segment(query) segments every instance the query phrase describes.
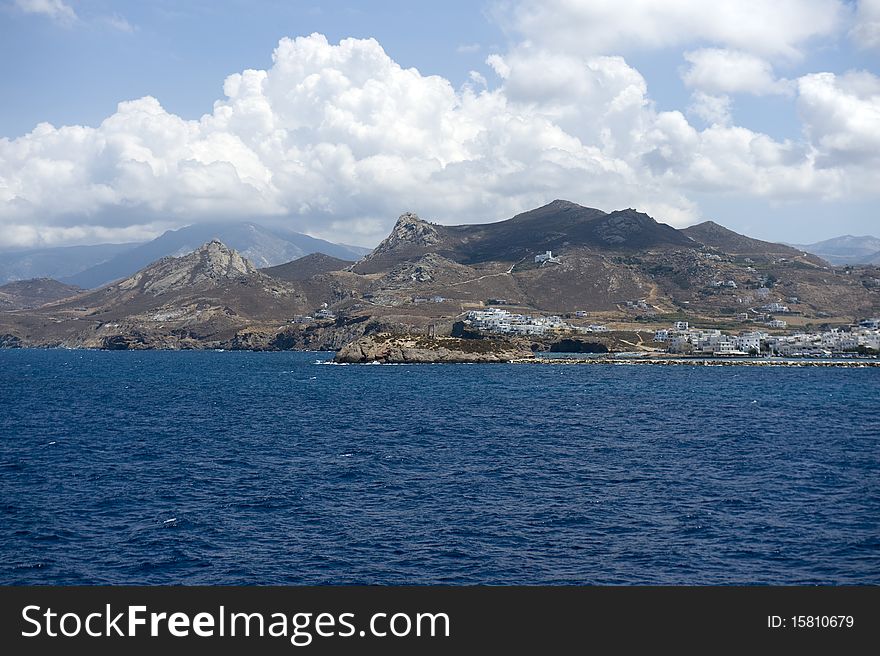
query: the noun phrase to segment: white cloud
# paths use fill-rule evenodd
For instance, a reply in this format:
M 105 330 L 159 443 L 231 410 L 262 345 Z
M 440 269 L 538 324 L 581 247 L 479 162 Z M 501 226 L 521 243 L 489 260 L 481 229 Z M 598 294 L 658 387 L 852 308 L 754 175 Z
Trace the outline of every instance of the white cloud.
M 148 224 L 113 227 L 86 224 L 71 226 L 38 226 L 23 224 L 4 226 L 4 233 L 0 246 L 11 249 L 39 246 L 46 247 L 73 244 L 121 243 L 149 241 L 168 229 L 179 227 L 172 223 L 152 222 Z
M 714 94 L 747 93 L 758 95 L 779 94 L 788 95 L 793 93 L 793 86 L 790 81 L 777 79 L 769 62 L 749 53 L 724 49 L 708 48 L 684 53 L 684 57 L 691 66 L 683 72 L 682 78 L 686 85 Z
M 282 222 L 315 235 L 368 245 L 383 237 L 400 211 L 414 210 L 428 218 L 452 223 L 500 219 L 560 196 L 607 209 L 635 206 L 678 225 L 700 216 L 692 194 L 709 192 L 780 199 L 837 197 L 850 194 L 876 198 L 880 188 L 878 128 L 878 80 L 870 73 L 806 76 L 798 81 L 798 104 L 808 132 L 803 142 L 780 141 L 730 123 L 728 99 L 696 90 L 691 112 L 711 125 L 697 130 L 680 111 L 657 112 L 642 76 L 620 57 L 579 57 L 522 44 L 489 60 L 498 77 L 494 89 L 475 78 L 457 90 L 445 79 L 398 66 L 375 40 L 345 39 L 335 46 L 318 34 L 279 42 L 269 70 L 248 70 L 229 76 L 211 113 L 190 121 L 168 112 L 152 96 L 124 102 L 97 127 L 38 125 L 31 133 L 15 139 L 0 139 L 0 245 L 48 242 L 88 235 L 125 235 L 203 220 L 242 219 Z
M 731 116 L 730 111 L 731 101 L 729 97 L 725 95 L 718 96 L 709 94 L 702 91 L 695 91 L 692 95 L 692 102 L 688 109 L 688 113 L 696 116 L 709 124 L 726 125 L 731 122 Z
M 706 42 L 764 56 L 799 57 L 806 42 L 814 37 L 831 35 L 841 28 L 849 13 L 843 0 L 732 0 L 592 0 L 585 2 L 570 0 L 523 0 L 513 4 L 506 2 L 497 2 L 494 16 L 511 31 L 539 47 L 586 55 L 628 52 Z
M 841 76 L 830 73 L 810 74 L 799 79 L 798 108 L 812 142 L 817 150 L 817 164 L 825 168 L 850 166 L 876 170 L 880 165 L 880 78 L 866 71 L 854 71 Z
M 868 49 L 876 49 L 880 48 L 880 0 L 859 0 L 856 16 L 855 23 L 850 33 L 852 37 L 861 48 Z
M 469 73 L 469 79 L 472 83 L 477 85 L 482 88 L 488 88 L 488 82 L 486 78 L 482 74 L 477 71 L 471 70 Z
M 493 54 L 486 58 L 486 64 L 490 66 L 497 75 L 503 79 L 508 77 L 510 73 L 510 69 L 501 56 L 497 54 Z
M 67 26 L 71 25 L 77 21 L 77 16 L 74 10 L 62 0 L 15 0 L 16 6 L 22 11 L 26 13 L 41 14 L 46 16 L 58 23 Z

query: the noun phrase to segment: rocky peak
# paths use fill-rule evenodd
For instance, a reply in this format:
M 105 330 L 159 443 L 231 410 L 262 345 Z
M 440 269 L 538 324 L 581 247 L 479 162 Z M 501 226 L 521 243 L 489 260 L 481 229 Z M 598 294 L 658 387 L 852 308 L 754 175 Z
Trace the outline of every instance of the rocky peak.
M 118 284 L 119 289 L 133 289 L 141 285 L 144 292 L 154 295 L 159 295 L 174 291 L 206 285 L 211 286 L 226 280 L 250 276 L 259 273 L 253 264 L 236 251 L 229 248 L 218 240 L 214 239 L 204 244 L 189 254 L 179 257 L 166 257 Z
M 655 221 L 645 214 L 630 208 L 629 209 L 612 212 L 600 222 L 597 228 L 597 233 L 604 242 L 610 244 L 620 244 L 626 242 L 630 236 L 640 232 L 650 225 L 654 225 Z
M 198 266 L 206 276 L 211 278 L 236 277 L 252 274 L 258 272 L 253 264 L 236 251 L 228 247 L 218 240 L 213 239 L 195 250 L 193 254 L 198 256 Z
M 414 247 L 423 248 L 432 246 L 441 242 L 441 237 L 434 225 L 423 220 L 416 213 L 408 212 L 400 215 L 390 234 L 379 244 L 370 257 L 408 247 Z
M 558 210 L 571 209 L 575 209 L 583 207 L 576 203 L 567 200 L 561 199 L 556 199 L 551 202 L 544 207 L 555 209 Z
M 408 212 L 401 215 L 398 219 L 391 233 L 385 241 L 393 241 L 397 243 L 403 242 L 419 246 L 429 246 L 438 243 L 440 238 L 435 227 L 431 224 L 423 220 L 415 213 Z

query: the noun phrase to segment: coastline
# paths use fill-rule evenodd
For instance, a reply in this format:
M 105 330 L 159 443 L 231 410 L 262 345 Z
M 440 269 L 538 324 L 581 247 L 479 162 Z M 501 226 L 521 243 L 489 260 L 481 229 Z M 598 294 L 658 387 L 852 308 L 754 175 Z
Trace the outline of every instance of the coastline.
M 651 357 L 639 356 L 630 357 L 610 356 L 612 357 L 545 357 L 510 360 L 511 364 L 589 365 L 612 365 L 715 366 L 800 367 L 826 367 L 851 368 L 880 367 L 880 358 L 823 359 L 795 358 L 764 358 L 760 359 L 750 358 L 746 359 L 722 358 Z
M 374 359 L 354 358 L 341 362 L 336 357 L 339 351 L 323 349 L 286 349 L 166 348 L 115 349 L 76 346 L 78 347 L 57 346 L 24 346 L 12 348 L 0 348 L 0 352 L 41 351 L 75 351 L 144 353 L 148 352 L 177 353 L 189 352 L 242 353 L 321 353 L 334 354 L 326 362 L 341 364 L 515 364 L 548 365 L 627 365 L 792 367 L 869 368 L 880 368 L 880 357 L 822 358 L 797 357 L 779 358 L 739 358 L 668 356 L 657 354 L 627 353 L 588 355 L 573 353 L 541 354 L 519 357 L 506 357 L 511 351 L 481 354 L 470 354 L 462 359 L 455 351 L 446 351 L 436 358 L 431 348 L 417 349 L 417 358 L 412 351 L 407 352 L 405 357 L 387 357 Z

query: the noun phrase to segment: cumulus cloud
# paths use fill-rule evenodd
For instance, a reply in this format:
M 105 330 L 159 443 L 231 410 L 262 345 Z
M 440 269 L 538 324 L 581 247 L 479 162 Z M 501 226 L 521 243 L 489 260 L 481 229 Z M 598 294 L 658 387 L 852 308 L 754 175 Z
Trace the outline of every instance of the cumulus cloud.
M 843 0 L 720 0 L 706 2 L 702 0 L 595 0 L 576 2 L 569 0 L 524 0 L 516 3 L 496 2 L 494 16 L 511 31 L 537 46 L 582 54 L 624 53 L 641 50 L 708 42 L 763 56 L 799 57 L 806 42 L 814 37 L 831 35 L 841 28 L 849 13 Z
M 799 79 L 798 107 L 808 133 L 817 150 L 817 165 L 824 168 L 858 165 L 876 169 L 880 164 L 880 78 L 866 71 L 854 71 L 838 77 L 832 73 L 822 73 L 807 75 Z
M 877 152 L 877 78 L 867 73 L 839 77 L 809 76 L 798 81 L 798 101 L 810 140 L 782 142 L 730 123 L 725 97 L 696 92 L 692 112 L 711 125 L 700 131 L 679 111 L 662 112 L 654 108 L 644 78 L 620 56 L 576 56 L 523 43 L 488 61 L 498 76 L 491 84 L 476 77 L 457 90 L 448 80 L 401 67 L 373 39 L 346 39 L 334 45 L 321 35 L 280 40 L 268 70 L 248 70 L 228 76 L 210 114 L 188 121 L 168 111 L 152 96 L 124 102 L 97 127 L 41 125 L 17 139 L 0 139 L 0 245 L 22 245 L 118 235 L 119 239 L 201 220 L 247 219 L 281 223 L 325 238 L 370 245 L 382 238 L 400 212 L 409 209 L 446 223 L 495 220 L 560 197 L 608 209 L 635 206 L 678 226 L 699 218 L 693 192 L 736 193 L 777 199 L 802 196 L 821 198 L 853 193 L 877 194 L 880 176 L 867 152 Z
M 791 81 L 776 78 L 771 63 L 752 54 L 725 49 L 708 48 L 684 53 L 684 58 L 691 65 L 682 73 L 682 78 L 686 85 L 714 94 L 745 93 L 759 95 L 778 94 L 789 95 L 794 91 Z
M 16 6 L 22 11 L 26 13 L 37 14 L 41 14 L 60 24 L 67 26 L 71 25 L 77 21 L 77 16 L 74 10 L 62 0 L 15 0 Z

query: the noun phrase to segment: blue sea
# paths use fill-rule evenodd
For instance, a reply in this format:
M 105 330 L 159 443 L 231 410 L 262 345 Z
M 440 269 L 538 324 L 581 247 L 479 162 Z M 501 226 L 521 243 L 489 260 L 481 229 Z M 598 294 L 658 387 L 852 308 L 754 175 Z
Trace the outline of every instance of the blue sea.
M 17 584 L 880 584 L 880 369 L 578 365 L 331 365 L 328 353 L 136 352 L 0 350 L 0 583 Z

